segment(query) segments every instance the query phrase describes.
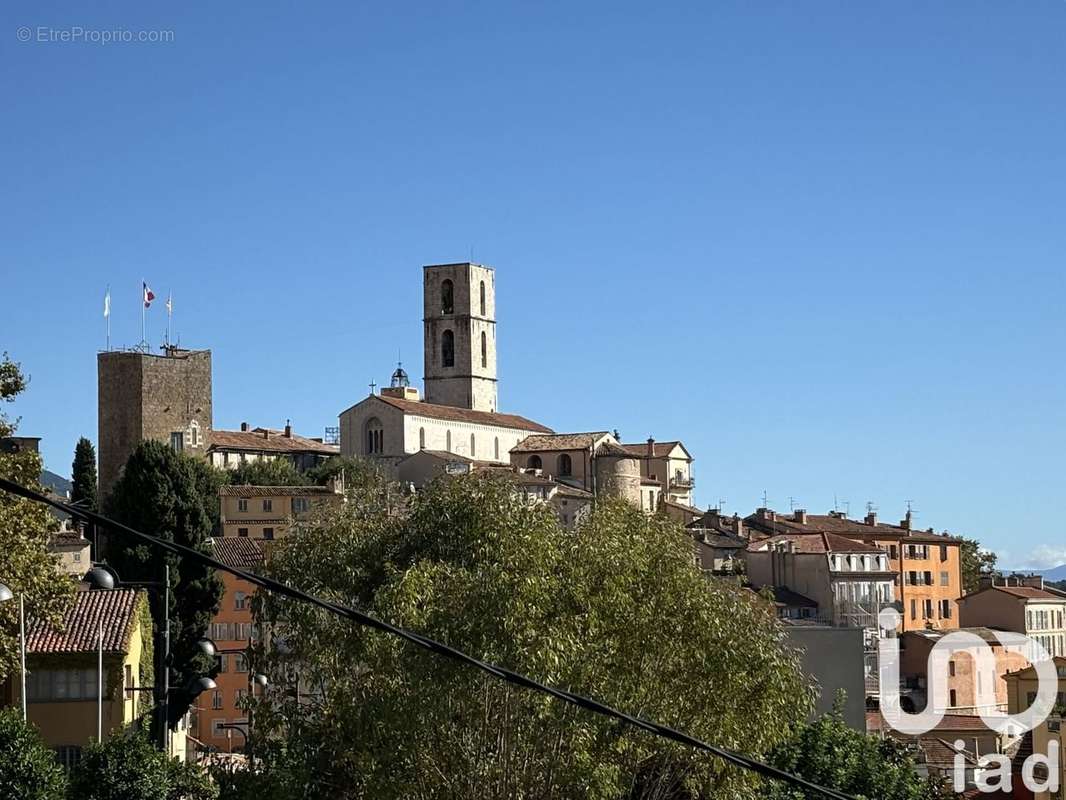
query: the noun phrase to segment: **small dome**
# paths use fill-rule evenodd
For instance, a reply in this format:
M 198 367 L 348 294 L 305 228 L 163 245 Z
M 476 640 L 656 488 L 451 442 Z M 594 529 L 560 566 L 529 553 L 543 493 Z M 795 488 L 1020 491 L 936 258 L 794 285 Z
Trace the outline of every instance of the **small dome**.
M 405 370 L 402 367 L 402 362 L 400 362 L 392 375 L 390 384 L 391 388 L 409 387 L 410 383 L 409 377 Z

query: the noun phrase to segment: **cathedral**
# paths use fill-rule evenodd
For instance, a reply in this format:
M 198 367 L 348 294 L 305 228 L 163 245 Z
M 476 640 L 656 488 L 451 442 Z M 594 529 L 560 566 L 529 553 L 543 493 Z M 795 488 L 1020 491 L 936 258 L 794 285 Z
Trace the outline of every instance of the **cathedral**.
M 394 467 L 408 456 L 424 450 L 454 454 L 475 461 L 510 464 L 512 449 L 529 435 L 553 433 L 548 427 L 517 415 L 497 411 L 496 327 L 495 310 L 495 274 L 492 268 L 470 263 L 430 265 L 423 268 L 425 398 L 413 387 L 401 366 L 393 374 L 389 387 L 372 394 L 339 414 L 341 455 L 369 457 Z

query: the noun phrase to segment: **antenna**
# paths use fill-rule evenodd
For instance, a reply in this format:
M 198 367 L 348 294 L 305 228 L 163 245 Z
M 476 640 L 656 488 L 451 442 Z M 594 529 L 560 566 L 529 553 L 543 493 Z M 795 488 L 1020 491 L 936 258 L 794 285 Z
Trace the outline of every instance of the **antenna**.
M 763 508 L 769 508 L 767 491 L 764 489 L 762 496 Z
M 878 509 L 872 501 L 867 501 L 866 508 L 867 514 L 875 513 Z
M 717 513 L 720 515 L 724 507 L 725 499 L 719 498 L 717 502 L 716 509 Z
M 795 509 L 795 499 L 793 496 L 789 496 L 788 501 L 789 499 L 789 503 L 790 511 L 794 511 Z
M 838 498 L 836 493 L 834 493 L 834 498 L 833 509 L 835 513 L 839 510 L 838 505 Z
M 850 518 L 850 501 L 846 500 L 841 500 L 841 504 L 845 507 L 845 516 Z

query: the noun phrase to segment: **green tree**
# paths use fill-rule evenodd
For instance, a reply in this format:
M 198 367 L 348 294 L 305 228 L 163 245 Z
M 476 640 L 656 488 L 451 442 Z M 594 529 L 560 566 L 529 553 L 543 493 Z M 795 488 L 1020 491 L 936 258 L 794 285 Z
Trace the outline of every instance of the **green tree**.
M 393 506 L 397 488 L 370 474 L 349 488 L 346 506 L 290 534 L 275 547 L 269 569 L 274 575 L 324 597 L 358 606 L 496 663 L 671 725 L 723 746 L 751 752 L 768 751 L 806 714 L 812 695 L 771 607 L 746 589 L 703 577 L 692 563 L 690 540 L 679 526 L 663 517 L 647 517 L 625 503 L 602 503 L 576 531 L 562 529 L 548 508 L 529 506 L 505 479 L 479 475 L 437 481 L 400 512 Z M 756 797 L 758 780 L 715 759 L 520 688 L 300 604 L 260 592 L 257 601 L 259 620 L 284 625 L 285 657 L 263 654 L 275 691 L 256 706 L 252 751 L 303 798 L 635 798 Z M 299 663 L 299 702 L 288 671 Z
M 971 593 L 978 590 L 981 576 L 993 574 L 998 556 L 993 552 L 982 548 L 979 542 L 973 539 L 963 538 L 960 550 L 962 580 L 964 593 Z
M 49 535 L 58 528 L 56 520 L 43 505 L 0 491 L 0 580 L 16 593 L 23 596 L 27 613 L 55 624 L 59 623 L 73 600 L 74 585 L 56 569 L 56 559 L 48 550 Z M 42 466 L 40 456 L 34 451 L 24 450 L 16 453 L 0 453 L 0 476 L 33 490 L 44 491 L 39 480 Z M 9 675 L 18 667 L 18 602 L 0 603 L 0 680 Z M 4 354 L 0 362 L 0 400 L 10 402 L 26 388 L 26 381 L 19 367 Z M 13 435 L 18 424 L 0 411 L 0 437 Z
M 70 775 L 69 800 L 216 800 L 219 794 L 202 769 L 194 765 L 183 764 L 155 749 L 143 731 L 132 729 L 121 734 L 112 736 L 102 743 L 94 743 L 84 750 L 80 761 Z
M 72 466 L 72 477 L 71 502 L 81 505 L 85 508 L 95 511 L 99 508 L 97 495 L 98 487 L 95 449 L 91 441 L 82 436 L 77 443 Z
M 381 478 L 381 470 L 375 463 L 366 458 L 334 456 L 307 471 L 307 475 L 314 484 L 325 485 L 341 477 L 348 485 L 359 485 Z
M 773 750 L 770 763 L 819 784 L 868 800 L 946 800 L 957 797 L 939 780 L 918 776 L 913 758 L 905 745 L 891 737 L 877 738 L 851 728 L 844 722 L 841 710 L 843 697 L 838 697 L 834 711 L 804 725 L 788 740 Z M 821 800 L 823 796 L 774 782 L 763 795 L 770 800 Z
M 9 708 L 0 712 L 0 797 L 24 800 L 62 800 L 66 790 L 66 776 L 51 750 L 43 743 L 37 730 L 23 721 L 19 709 Z
M 304 473 L 298 470 L 288 458 L 278 458 L 270 460 L 249 461 L 241 463 L 229 473 L 230 478 L 229 482 L 235 485 L 275 486 L 303 486 L 312 484 L 311 479 Z
M 214 499 L 204 495 L 202 466 L 195 459 L 175 452 L 163 442 L 147 441 L 138 446 L 129 459 L 107 502 L 109 515 L 118 521 L 164 540 L 175 542 L 208 554 L 212 526 L 208 506 Z M 222 597 L 222 585 L 212 569 L 134 540 L 111 534 L 108 539 L 108 557 L 121 579 L 129 581 L 164 581 L 164 565 L 170 566 L 170 591 L 166 592 L 170 613 L 171 650 L 173 667 L 171 685 L 174 689 L 169 706 L 171 726 L 188 710 L 191 698 L 182 691 L 194 678 L 210 670 L 213 665 L 199 653 L 196 642 L 205 635 Z M 157 632 L 164 617 L 161 592 L 153 590 L 150 595 Z M 156 650 L 163 651 L 161 640 Z

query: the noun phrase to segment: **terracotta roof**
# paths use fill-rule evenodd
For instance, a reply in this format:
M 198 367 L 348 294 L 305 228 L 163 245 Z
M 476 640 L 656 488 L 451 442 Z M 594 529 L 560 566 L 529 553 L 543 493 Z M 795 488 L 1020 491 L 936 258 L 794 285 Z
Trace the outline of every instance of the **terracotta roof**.
M 773 593 L 775 605 L 785 608 L 818 608 L 818 603 L 812 599 L 790 589 L 784 586 L 770 586 Z
M 665 505 L 696 515 L 698 517 L 704 514 L 702 510 L 696 507 L 675 501 L 671 500 L 664 500 Z
M 596 448 L 595 455 L 599 457 L 604 456 L 617 457 L 627 459 L 635 459 L 632 455 L 620 445 L 610 441 L 605 441 Z
M 89 544 L 88 540 L 83 537 L 80 531 L 74 530 L 61 530 L 51 534 L 49 541 L 51 546 L 55 547 L 78 546 L 85 546 Z
M 1063 596 L 1051 593 L 1051 592 L 1033 587 L 1019 586 L 993 586 L 988 588 L 994 589 L 1011 595 L 1017 597 L 1027 599 L 1045 599 L 1050 600 L 1063 601 Z
M 674 448 L 680 445 L 685 450 L 684 446 L 679 440 L 660 442 L 656 440 L 653 444 L 653 458 L 666 458 Z M 647 442 L 637 444 L 625 443 L 621 446 L 634 455 L 641 457 L 648 457 L 648 447 Z M 686 449 L 686 459 L 688 456 Z
M 52 628 L 42 621 L 31 618 L 27 620 L 26 646 L 28 654 L 97 653 L 99 629 L 103 624 L 103 650 L 109 653 L 125 653 L 128 648 L 138 603 L 144 594 L 134 589 L 115 589 L 111 590 L 84 590 L 77 593 L 72 607 L 64 616 L 60 631 Z
M 264 559 L 264 552 L 256 540 L 245 537 L 216 537 L 211 540 L 213 554 L 216 559 L 229 566 L 241 569 L 250 569 L 260 566 Z
M 989 732 L 994 733 L 994 729 L 988 727 L 979 715 L 945 713 L 932 730 L 936 732 L 968 731 Z M 881 711 L 868 711 L 866 715 L 868 731 L 872 732 L 881 730 L 892 731 Z
M 824 532 L 807 534 L 801 533 L 783 534 L 759 540 L 748 545 L 747 552 L 754 552 L 768 551 L 770 545 L 779 542 L 795 542 L 795 552 L 803 554 L 832 553 L 883 553 L 884 549 L 862 542 L 858 542 L 839 535 Z
M 327 496 L 335 493 L 332 488 L 321 486 L 259 486 L 243 484 L 239 485 L 225 485 L 219 488 L 220 496 L 229 497 L 262 497 L 285 496 Z
M 563 496 L 581 499 L 591 499 L 593 496 L 592 492 L 576 487 L 571 486 L 564 484 L 559 484 L 559 488 L 556 493 L 556 496 Z
M 531 431 L 551 433 L 551 429 L 518 415 L 489 412 L 402 399 L 375 394 L 374 398 L 398 409 L 407 414 L 439 419 Z
M 515 453 L 568 450 L 588 450 L 603 437 L 610 435 L 606 430 L 597 432 L 570 433 L 528 436 L 517 444 L 510 452 Z
M 712 532 L 707 530 L 689 529 L 693 532 L 694 537 L 698 544 L 712 549 L 731 549 L 736 550 L 743 549 L 748 545 L 747 541 L 730 534 Z M 703 538 L 698 538 L 701 534 Z
M 749 515 L 744 521 L 746 525 L 761 531 L 783 533 L 791 532 L 804 533 L 828 532 L 846 536 L 850 538 L 861 538 L 888 539 L 901 538 L 913 543 L 930 543 L 943 544 L 960 542 L 959 538 L 936 534 L 931 531 L 910 530 L 901 526 L 880 521 L 871 526 L 862 520 L 856 520 L 834 514 L 822 515 L 806 514 L 806 524 L 798 522 L 793 515 L 778 512 L 774 520 L 760 519 L 758 514 Z
M 285 436 L 283 431 L 261 428 L 248 431 L 211 430 L 209 450 L 230 450 L 254 452 L 302 453 L 313 453 L 325 455 L 336 455 L 340 452 L 339 447 L 294 434 Z

